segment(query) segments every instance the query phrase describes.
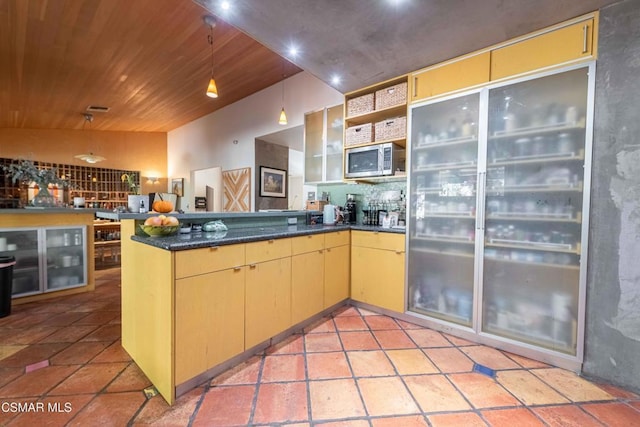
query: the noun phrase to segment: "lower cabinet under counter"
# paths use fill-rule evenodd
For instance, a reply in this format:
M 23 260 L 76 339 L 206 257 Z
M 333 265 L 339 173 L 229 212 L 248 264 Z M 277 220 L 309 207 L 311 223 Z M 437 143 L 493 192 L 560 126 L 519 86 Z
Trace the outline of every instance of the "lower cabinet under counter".
M 404 281 L 405 277 L 405 234 L 382 233 L 363 231 L 353 231 L 351 246 L 351 299 L 399 313 L 405 313 Z
M 324 234 L 313 235 L 316 241 L 321 237 L 321 248 L 308 253 L 319 255 L 328 254 L 329 262 L 319 258 L 315 259 L 322 282 L 319 290 L 314 291 L 313 304 L 304 306 L 303 312 L 294 308 L 294 294 L 300 300 L 302 287 L 294 291 L 291 278 L 298 276 L 293 264 L 292 243 L 296 237 L 179 251 L 170 251 L 123 238 L 122 281 L 122 345 L 168 403 L 173 404 L 177 396 L 211 378 L 249 354 L 267 346 L 272 338 L 280 339 L 285 334 L 304 326 L 316 317 L 349 299 L 349 257 L 343 256 L 349 242 L 349 231 L 341 230 L 339 236 L 329 240 L 330 250 L 324 250 Z M 332 280 L 331 287 L 327 289 L 324 273 L 326 266 L 335 264 L 336 268 L 325 277 Z M 124 221 L 122 233 L 134 233 L 133 221 Z M 332 297 L 325 301 L 325 292 Z

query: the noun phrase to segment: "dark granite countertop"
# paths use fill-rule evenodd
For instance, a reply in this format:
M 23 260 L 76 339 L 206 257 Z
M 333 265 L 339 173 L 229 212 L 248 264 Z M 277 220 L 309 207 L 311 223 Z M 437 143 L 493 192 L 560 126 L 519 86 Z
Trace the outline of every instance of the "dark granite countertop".
M 327 226 L 323 225 L 299 225 L 288 226 L 258 227 L 229 229 L 225 232 L 193 232 L 186 234 L 177 234 L 173 236 L 155 237 L 131 236 L 131 240 L 164 249 L 174 251 L 226 245 L 300 236 L 311 234 L 323 233 L 353 229 L 357 230 L 387 232 L 404 234 L 404 229 L 385 229 L 381 227 L 346 225 Z

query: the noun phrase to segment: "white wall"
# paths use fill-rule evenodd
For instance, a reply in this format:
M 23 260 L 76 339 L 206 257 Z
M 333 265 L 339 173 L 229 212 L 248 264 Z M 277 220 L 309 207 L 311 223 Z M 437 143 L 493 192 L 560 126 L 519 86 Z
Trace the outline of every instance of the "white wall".
M 301 151 L 289 149 L 289 164 L 288 171 L 289 177 L 288 197 L 289 209 L 305 209 L 303 192 L 304 180 L 304 153 Z
M 282 103 L 282 83 L 276 84 L 217 111 L 169 132 L 167 138 L 168 155 L 167 156 L 169 178 L 185 178 L 184 193 L 185 197 L 181 204 L 184 210 L 194 211 L 194 197 L 191 171 L 220 166 L 224 170 L 248 167 L 252 168 L 251 183 L 255 182 L 254 162 L 255 158 L 254 139 L 259 136 L 268 134 L 291 127 L 303 125 L 305 112 L 336 104 L 343 102 L 343 95 L 307 72 L 302 72 L 285 80 L 285 95 L 284 106 L 287 113 L 288 125 L 282 126 L 277 123 Z M 219 87 L 220 96 L 224 97 L 224 87 Z M 255 189 L 252 185 L 251 200 L 255 198 Z M 237 139 L 237 144 L 232 143 Z

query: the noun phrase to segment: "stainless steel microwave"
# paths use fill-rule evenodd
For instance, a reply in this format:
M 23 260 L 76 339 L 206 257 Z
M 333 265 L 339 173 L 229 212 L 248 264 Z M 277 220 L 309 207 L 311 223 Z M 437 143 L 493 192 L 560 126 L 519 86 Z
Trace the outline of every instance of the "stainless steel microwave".
M 405 151 L 402 147 L 394 143 L 385 143 L 363 147 L 353 148 L 345 150 L 345 178 L 360 178 L 380 176 L 389 176 L 394 175 L 397 170 L 404 171 Z

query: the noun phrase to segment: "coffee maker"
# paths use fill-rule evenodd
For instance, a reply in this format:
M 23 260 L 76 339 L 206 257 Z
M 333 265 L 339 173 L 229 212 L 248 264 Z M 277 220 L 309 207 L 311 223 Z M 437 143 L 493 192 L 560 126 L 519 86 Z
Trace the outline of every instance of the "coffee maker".
M 344 209 L 344 222 L 347 224 L 356 224 L 357 205 L 356 198 L 355 194 L 346 194 L 346 203 Z

